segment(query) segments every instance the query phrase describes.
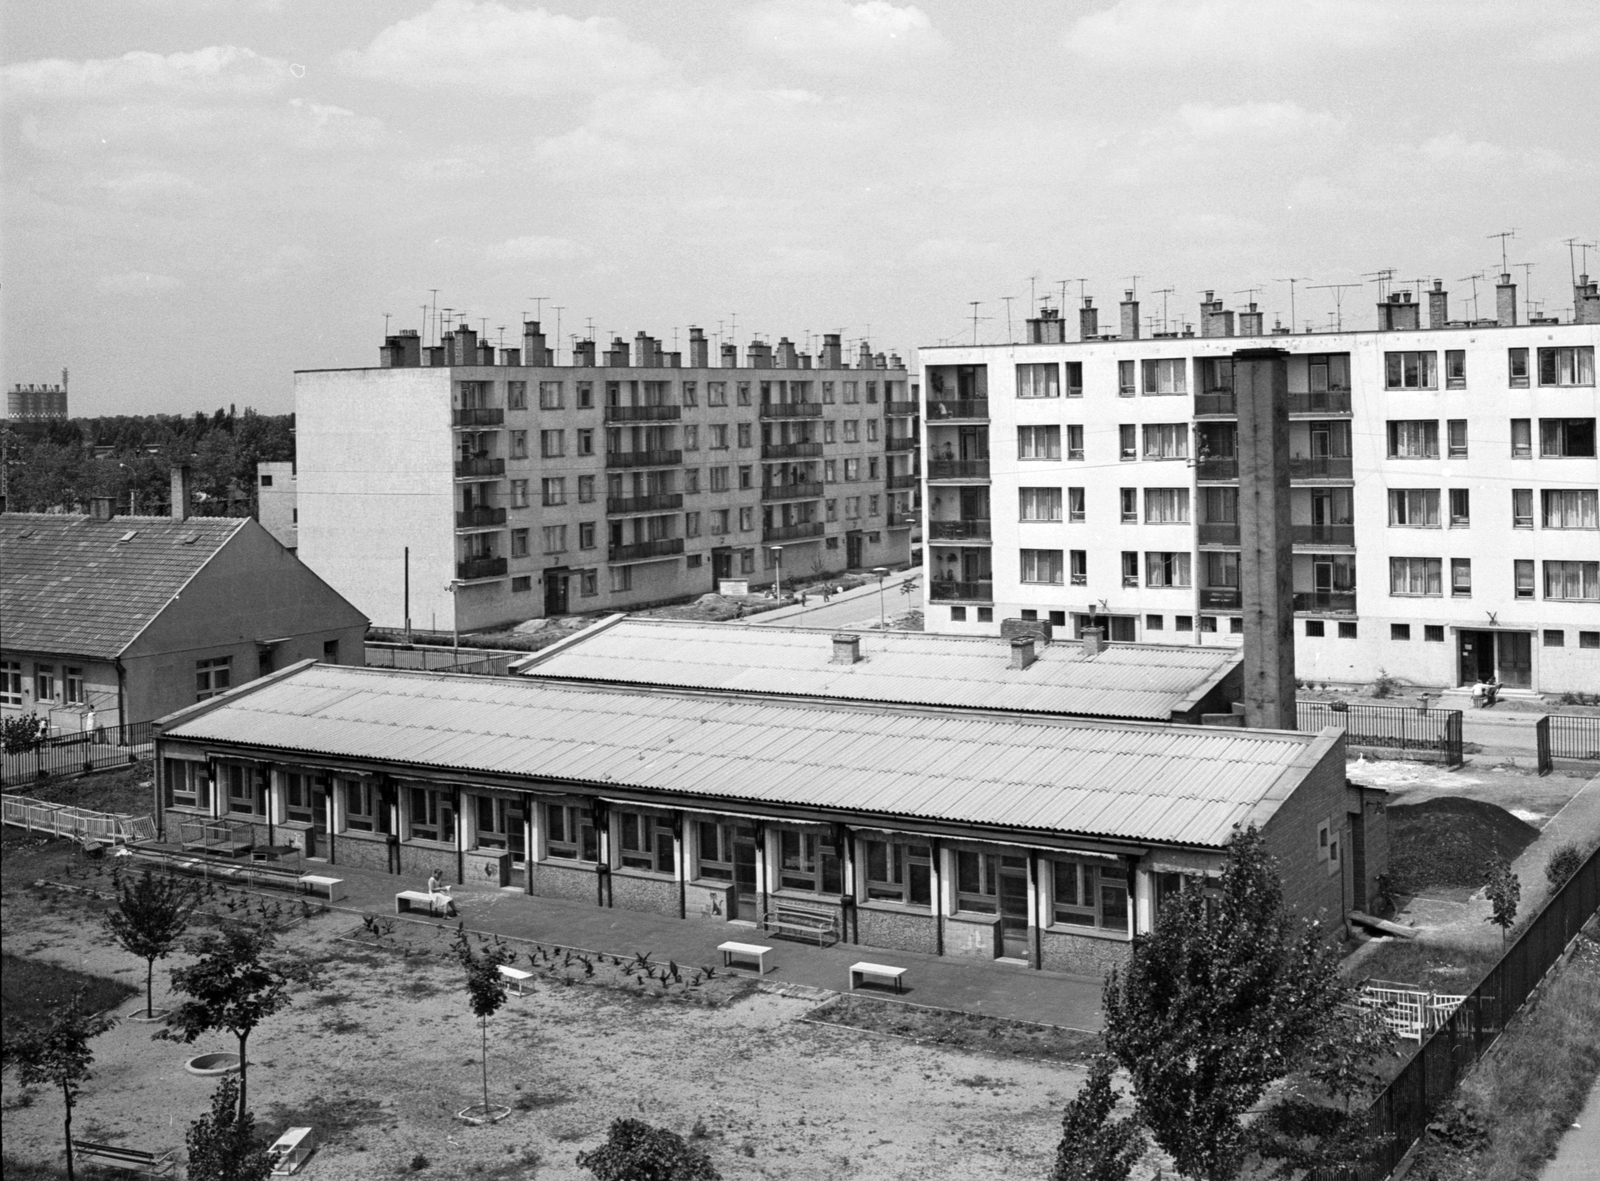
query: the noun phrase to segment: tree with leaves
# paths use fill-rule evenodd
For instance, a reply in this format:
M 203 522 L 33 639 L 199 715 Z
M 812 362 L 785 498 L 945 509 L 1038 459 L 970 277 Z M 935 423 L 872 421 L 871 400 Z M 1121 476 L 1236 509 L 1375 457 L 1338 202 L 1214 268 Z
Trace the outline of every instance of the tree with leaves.
M 43 739 L 45 731 L 44 724 L 36 713 L 8 715 L 0 719 L 0 748 L 6 754 L 20 754 L 34 749 Z
M 147 961 L 147 1017 L 154 1017 L 153 998 L 153 964 L 171 953 L 186 932 L 196 898 L 195 887 L 170 875 L 158 878 L 147 866 L 140 877 L 131 883 L 119 873 L 115 880 L 116 908 L 106 914 L 102 924 L 111 938 L 127 951 Z
M 1497 854 L 1491 859 L 1487 868 L 1486 896 L 1491 904 L 1491 913 L 1486 920 L 1502 928 L 1502 944 L 1507 939 L 1509 930 L 1516 920 L 1520 898 L 1520 880 L 1505 857 Z
M 93 1052 L 89 1043 L 93 1038 L 111 1027 L 112 1022 L 87 1013 L 84 1006 L 85 990 L 80 988 L 70 998 L 51 1007 L 44 1023 L 5 1038 L 3 1045 L 3 1064 L 16 1066 L 18 1083 L 23 1086 L 46 1085 L 59 1087 L 64 1103 L 64 1138 L 66 1146 L 66 1170 L 68 1181 L 75 1181 L 72 1128 L 74 1106 L 83 1084 L 92 1077 Z
M 186 1139 L 187 1151 L 186 1174 L 188 1181 L 266 1181 L 271 1175 L 273 1162 L 266 1139 L 256 1134 L 254 1116 L 242 1107 L 242 1083 L 229 1074 L 223 1078 L 213 1097 L 210 1111 L 191 1124 Z
M 591 1172 L 598 1181 L 721 1181 L 721 1176 L 705 1153 L 674 1132 L 632 1119 L 615 1119 L 610 1126 L 606 1142 L 597 1148 L 577 1155 L 577 1164 Z
M 213 1030 L 228 1030 L 238 1040 L 239 1068 L 238 1109 L 241 1117 L 247 1109 L 247 1041 L 258 1024 L 292 1004 L 291 988 L 315 982 L 319 971 L 313 963 L 294 957 L 271 957 L 277 937 L 265 923 L 232 923 L 220 931 L 189 942 L 184 949 L 196 958 L 190 965 L 172 970 L 173 989 L 188 996 L 170 1017 L 170 1028 L 155 1035 L 188 1043 Z
M 507 1001 L 507 980 L 499 971 L 500 966 L 510 964 L 516 956 L 497 939 L 483 945 L 480 951 L 474 951 L 463 923 L 458 929 L 453 949 L 465 973 L 465 987 L 471 1009 L 480 1022 L 483 1098 L 482 1109 L 484 1118 L 488 1119 L 491 1113 L 487 1080 L 487 1022 Z
M 1088 1080 L 1066 1108 L 1051 1181 L 1126 1181 L 1133 1166 L 1145 1152 L 1145 1140 L 1132 1118 L 1109 1119 L 1120 1093 L 1111 1087 L 1111 1078 L 1114 1061 L 1100 1053 L 1092 1059 Z

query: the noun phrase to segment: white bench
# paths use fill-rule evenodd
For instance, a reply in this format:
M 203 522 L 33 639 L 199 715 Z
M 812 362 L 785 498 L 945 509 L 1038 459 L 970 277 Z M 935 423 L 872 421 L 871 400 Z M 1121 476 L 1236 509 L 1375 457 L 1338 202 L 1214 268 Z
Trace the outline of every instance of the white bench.
M 312 1146 L 312 1127 L 289 1127 L 268 1150 L 272 1163 L 272 1174 L 281 1176 L 294 1174 L 310 1154 Z
M 406 890 L 395 894 L 396 913 L 406 913 L 415 907 L 424 907 L 430 915 L 436 915 L 441 912 L 435 895 L 424 891 Z
M 756 962 L 758 975 L 766 975 L 764 957 L 774 949 L 767 946 L 728 941 L 718 945 L 717 950 L 722 953 L 724 966 L 729 967 L 734 956 L 748 960 L 753 958 Z
M 831 935 L 836 943 L 839 935 L 836 914 L 830 910 L 825 910 L 788 903 L 779 903 L 763 915 L 762 926 L 770 932 L 808 937 L 815 936 L 819 947 L 823 945 L 824 937 Z
M 313 874 L 304 874 L 297 877 L 298 886 L 305 889 L 308 893 L 314 893 L 320 888 L 326 888 L 330 903 L 344 896 L 344 891 L 336 889 L 343 884 L 343 879 Z
M 83 1141 L 73 1140 L 72 1147 L 76 1161 L 85 1164 L 97 1164 L 150 1177 L 160 1177 L 172 1175 L 175 1165 L 175 1151 L 158 1154 L 131 1149 L 115 1145 L 106 1145 Z
M 525 995 L 522 989 L 522 983 L 532 977 L 533 973 L 504 965 L 498 965 L 498 971 L 501 976 L 511 982 L 511 987 L 515 989 L 516 995 L 520 997 Z
M 894 982 L 896 994 L 902 992 L 902 979 L 907 970 L 901 967 L 865 962 L 857 962 L 849 968 L 851 990 L 857 989 L 858 983 L 864 983 L 864 978 L 869 976 L 890 979 Z

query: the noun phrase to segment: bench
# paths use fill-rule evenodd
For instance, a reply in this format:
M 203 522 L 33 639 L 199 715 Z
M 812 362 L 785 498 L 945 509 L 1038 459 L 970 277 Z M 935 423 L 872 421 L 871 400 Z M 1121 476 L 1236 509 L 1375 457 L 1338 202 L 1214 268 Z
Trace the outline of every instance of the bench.
M 441 912 L 436 896 L 424 891 L 406 890 L 397 893 L 395 897 L 396 913 L 406 913 L 415 907 L 424 907 L 430 915 L 437 915 Z
M 170 1176 L 175 1168 L 175 1150 L 170 1150 L 162 1154 L 149 1153 L 114 1145 L 106 1145 L 74 1140 L 72 1146 L 75 1159 L 78 1163 L 99 1165 L 152 1177 Z
M 272 1174 L 280 1176 L 294 1174 L 309 1156 L 312 1146 L 312 1127 L 290 1127 L 267 1150 L 272 1163 Z
M 717 950 L 722 953 L 724 967 L 730 967 L 735 956 L 746 960 L 755 959 L 758 975 L 766 975 L 764 957 L 774 949 L 766 946 L 729 941 L 718 945 Z
M 303 874 L 296 878 L 297 886 L 305 889 L 310 893 L 315 893 L 318 888 L 326 887 L 330 903 L 344 896 L 342 889 L 336 892 L 336 888 L 342 885 L 343 879 L 334 877 L 312 874 Z
M 513 968 L 503 964 L 498 966 L 498 971 L 500 975 L 509 981 L 517 996 L 521 997 L 525 995 L 522 989 L 523 982 L 532 977 L 533 973 L 529 971 Z
M 902 992 L 902 979 L 907 970 L 901 967 L 865 962 L 858 962 L 850 966 L 850 989 L 853 990 L 869 976 L 892 979 L 896 993 Z
M 823 945 L 824 936 L 832 936 L 836 943 L 839 936 L 837 917 L 834 912 L 795 904 L 785 903 L 776 906 L 763 915 L 762 926 L 770 933 L 803 937 L 815 936 L 819 947 Z

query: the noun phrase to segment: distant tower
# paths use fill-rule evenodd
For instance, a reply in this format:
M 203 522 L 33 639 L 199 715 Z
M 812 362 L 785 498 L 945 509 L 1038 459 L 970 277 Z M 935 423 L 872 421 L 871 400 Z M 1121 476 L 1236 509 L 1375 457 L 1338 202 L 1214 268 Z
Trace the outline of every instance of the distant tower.
M 59 385 L 55 386 L 18 383 L 15 388 L 7 393 L 7 417 L 16 421 L 36 421 L 65 420 L 69 417 L 67 389 L 69 373 L 64 367 Z

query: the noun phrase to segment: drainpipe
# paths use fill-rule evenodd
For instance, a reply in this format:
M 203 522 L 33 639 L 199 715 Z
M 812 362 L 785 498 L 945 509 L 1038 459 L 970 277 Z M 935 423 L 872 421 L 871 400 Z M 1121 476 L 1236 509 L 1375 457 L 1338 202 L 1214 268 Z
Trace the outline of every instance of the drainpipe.
M 324 798 L 325 818 L 328 837 L 328 853 L 330 865 L 337 864 L 337 856 L 336 827 L 335 823 L 336 811 L 334 797 L 337 790 L 337 778 L 330 775 Z
M 1038 878 L 1038 851 L 1030 849 L 1028 855 L 1029 890 L 1031 902 L 1029 920 L 1033 936 L 1033 944 L 1032 967 L 1036 970 L 1042 969 L 1042 928 L 1040 924 L 1040 894 Z
M 119 655 L 113 661 L 117 676 L 117 691 L 119 736 L 124 740 L 124 746 L 128 736 L 125 728 L 128 724 L 126 697 L 126 672 Z
M 452 785 L 452 802 L 453 820 L 455 828 L 455 845 L 457 880 L 457 884 L 464 884 L 464 855 L 462 843 L 463 835 L 463 825 L 460 804 L 460 789 L 458 785 Z
M 942 855 L 942 848 L 939 838 L 930 838 L 931 863 L 933 883 L 932 901 L 935 921 L 936 955 L 944 956 L 944 933 Z
M 263 772 L 266 784 L 266 813 L 268 845 L 272 846 L 276 844 L 274 818 L 275 802 L 273 763 L 269 762 L 263 764 Z
M 534 814 L 534 806 L 532 793 L 522 792 L 524 827 L 524 837 L 525 893 L 529 896 L 533 896 L 533 871 L 534 867 L 533 848 L 535 837 L 533 818 Z
M 767 854 L 765 821 L 759 819 L 754 821 L 752 826 L 759 856 L 759 879 L 758 884 L 761 903 L 761 916 L 764 921 L 769 909 L 768 882 L 769 876 L 769 858 Z
M 686 919 L 686 896 L 687 854 L 684 844 L 684 821 L 682 812 L 676 812 L 673 818 L 673 832 L 675 843 L 676 871 L 678 890 L 679 919 Z

